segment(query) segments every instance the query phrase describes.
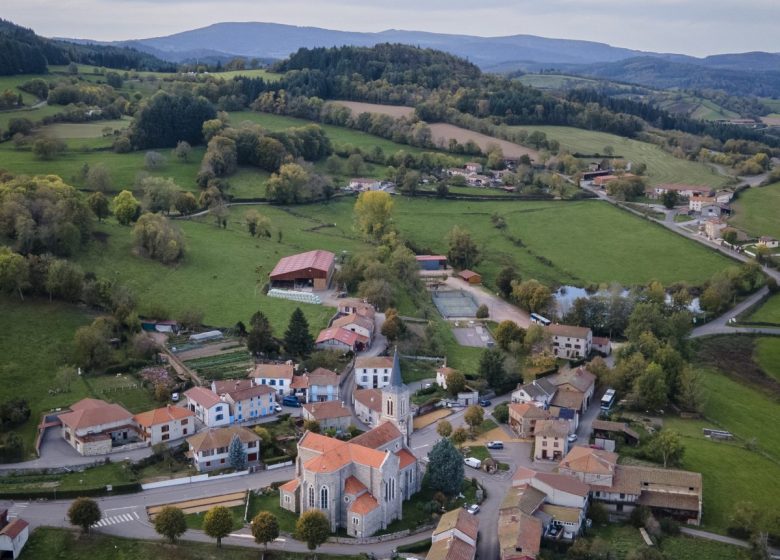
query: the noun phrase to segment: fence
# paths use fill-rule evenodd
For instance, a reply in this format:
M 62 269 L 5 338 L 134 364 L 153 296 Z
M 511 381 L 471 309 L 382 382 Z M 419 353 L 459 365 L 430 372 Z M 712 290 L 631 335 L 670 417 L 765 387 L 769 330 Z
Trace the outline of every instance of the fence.
M 146 490 L 187 484 L 201 482 L 209 480 L 220 480 L 249 474 L 249 470 L 248 470 L 220 475 L 210 476 L 207 474 L 178 478 L 150 483 L 140 485 L 142 490 Z
M 269 465 L 266 466 L 266 470 L 273 470 L 281 468 L 288 467 L 293 465 L 293 461 L 286 461 L 286 462 Z
M 398 532 L 382 535 L 370 537 L 356 538 L 332 537 L 328 539 L 328 542 L 340 544 L 373 544 L 396 540 L 411 535 L 433 530 L 436 526 L 432 524 L 428 524 L 417 527 L 413 530 L 406 529 Z

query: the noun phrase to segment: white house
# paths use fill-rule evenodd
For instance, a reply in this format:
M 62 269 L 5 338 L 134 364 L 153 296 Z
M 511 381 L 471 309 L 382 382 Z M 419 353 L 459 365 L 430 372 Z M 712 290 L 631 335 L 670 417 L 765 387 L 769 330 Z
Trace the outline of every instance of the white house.
M 274 414 L 276 390 L 268 385 L 254 385 L 251 379 L 233 380 L 212 381 L 212 391 L 218 395 L 222 401 L 228 403 L 230 410 L 230 423 L 247 421 Z
M 470 173 L 481 173 L 483 169 L 483 167 L 480 163 L 474 162 L 466 162 L 465 167 L 466 171 Z
M 241 442 L 248 466 L 253 467 L 259 464 L 261 455 L 260 442 L 260 437 L 247 428 L 236 426 L 232 426 L 225 428 L 212 428 L 201 432 L 191 437 L 187 441 L 194 466 L 198 472 L 205 472 L 230 467 L 229 452 L 229 446 L 234 436 L 238 437 Z
M 140 428 L 142 438 L 151 445 L 159 443 L 179 440 L 195 433 L 195 412 L 188 408 L 168 405 L 168 406 L 156 409 L 135 415 L 134 419 Z
M 369 426 L 377 426 L 382 412 L 382 390 L 370 388 L 372 389 L 358 389 L 353 392 L 353 399 L 355 414 L 362 422 Z
M 291 362 L 283 364 L 257 364 L 250 375 L 255 385 L 267 385 L 275 389 L 278 395 L 282 396 L 290 394 L 294 371 L 294 367 Z
M 357 357 L 355 364 L 355 382 L 362 388 L 382 388 L 388 384 L 393 366 L 393 359 L 390 357 L 383 357 Z
M 436 384 L 445 390 L 447 387 L 447 378 L 449 374 L 457 371 L 445 365 L 436 370 Z
M 210 428 L 213 428 L 230 424 L 230 411 L 229 404 L 221 400 L 217 394 L 210 390 L 202 387 L 194 387 L 183 393 L 187 400 L 187 406 L 203 424 Z
M 780 242 L 779 244 L 778 240 L 767 236 L 761 236 L 757 244 L 758 246 L 762 246 L 770 249 L 779 247 Z
M 0 557 L 15 560 L 18 558 L 29 537 L 29 524 L 25 520 L 18 518 L 10 522 L 7 521 L 7 509 L 0 511 Z
M 458 508 L 442 515 L 436 528 L 431 537 L 432 545 L 425 560 L 473 560 L 476 555 L 476 545 L 479 528 L 479 521 L 478 516 L 472 515 L 462 508 Z
M 696 212 L 701 212 L 703 206 L 707 205 L 716 204 L 718 200 L 714 197 L 704 196 L 692 196 L 688 201 L 689 210 Z
M 294 395 L 298 397 L 300 402 L 306 403 L 331 401 L 339 399 L 339 389 L 340 377 L 336 372 L 323 368 L 317 368 L 310 373 L 295 376 L 291 385 Z
M 69 411 L 59 415 L 59 420 L 62 425 L 62 434 L 65 441 L 75 449 L 80 455 L 97 455 L 110 453 L 118 447 L 140 441 L 139 431 L 131 413 L 118 404 L 108 403 L 98 399 L 85 398 L 72 405 Z
M 519 385 L 516 390 L 511 394 L 511 403 L 534 403 L 544 407 L 548 407 L 557 390 L 556 386 L 544 378 L 534 380 L 530 383 Z
M 552 324 L 547 327 L 547 331 L 552 335 L 552 339 L 553 351 L 557 357 L 565 359 L 578 359 L 587 357 L 590 354 L 592 345 L 592 332 L 590 328 L 558 324 Z
M 360 191 L 368 191 L 379 190 L 381 187 L 381 183 L 379 180 L 370 178 L 352 178 L 348 184 L 349 188 Z
M 317 422 L 322 430 L 333 429 L 339 431 L 345 431 L 352 422 L 352 411 L 343 401 L 326 401 L 324 402 L 311 402 L 303 405 L 302 417 L 306 420 L 312 420 Z

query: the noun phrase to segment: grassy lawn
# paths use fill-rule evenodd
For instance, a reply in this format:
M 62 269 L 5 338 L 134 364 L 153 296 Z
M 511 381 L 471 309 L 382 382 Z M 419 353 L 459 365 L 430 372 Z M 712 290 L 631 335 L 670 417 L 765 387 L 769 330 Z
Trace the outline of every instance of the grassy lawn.
M 290 534 L 294 532 L 298 516 L 290 511 L 281 508 L 279 504 L 280 497 L 278 491 L 274 491 L 263 495 L 250 494 L 250 505 L 248 515 L 248 520 L 253 519 L 260 511 L 267 511 L 271 513 L 276 517 L 279 524 L 280 531 Z
M 748 320 L 751 321 L 780 324 L 780 295 L 774 295 L 768 299 L 756 310 L 751 314 Z
M 431 379 L 436 377 L 436 372 L 437 366 L 436 362 L 432 362 L 420 360 L 413 360 L 401 359 L 401 369 L 404 383 L 409 383 L 426 379 Z
M 103 400 L 119 402 L 131 412 L 136 413 L 141 412 L 162 406 L 162 404 L 155 400 L 152 393 L 141 385 L 140 381 L 136 377 L 126 374 L 116 375 L 84 376 L 84 382 L 91 394 Z
M 488 449 L 484 446 L 478 445 L 473 446 L 469 446 L 467 456 L 471 457 L 476 458 L 482 461 L 492 457 Z
M 25 118 L 33 122 L 39 121 L 45 117 L 54 115 L 60 113 L 63 109 L 63 107 L 54 105 L 55 106 L 46 105 L 34 109 L 30 107 L 26 107 L 21 109 L 0 112 L 0 129 L 5 129 L 11 120 L 17 118 Z
M 102 465 L 90 468 L 82 472 L 75 472 L 63 474 L 39 475 L 20 475 L 0 477 L 0 491 L 15 491 L 41 489 L 71 490 L 84 489 L 103 488 L 107 485 L 135 481 L 133 473 L 125 462 L 119 462 Z
M 115 537 L 94 533 L 88 536 L 79 536 L 76 532 L 64 529 L 40 528 L 33 532 L 19 560 L 37 560 L 48 558 L 62 560 L 81 560 L 85 558 L 92 560 L 147 560 L 151 558 L 161 560 L 258 560 L 260 552 L 256 547 L 238 547 L 226 545 L 218 549 L 215 544 L 183 541 L 175 545 L 170 545 L 161 541 L 148 541 Z M 308 554 L 278 551 L 266 553 L 265 560 L 304 560 L 312 556 Z M 361 555 L 351 556 L 335 556 L 319 553 L 316 556 L 321 560 L 359 560 L 366 557 Z
M 645 163 L 647 167 L 646 175 L 651 185 L 666 183 L 686 183 L 718 187 L 726 184 L 726 179 L 704 164 L 676 158 L 655 145 L 610 134 L 568 127 L 547 126 L 529 127 L 515 127 L 530 131 L 538 130 L 545 133 L 549 139 L 554 139 L 559 141 L 563 149 L 586 154 L 603 153 L 604 146 L 613 146 L 615 154 L 635 163 Z
M 43 127 L 38 132 L 45 135 L 63 139 L 78 139 L 101 138 L 103 135 L 103 130 L 107 128 L 114 130 L 124 130 L 130 125 L 131 120 L 128 116 L 122 119 L 94 121 L 85 123 L 57 123 Z
M 446 236 L 454 224 L 465 224 L 483 253 L 483 261 L 477 267 L 487 285 L 491 287 L 498 272 L 506 265 L 514 265 L 525 279 L 534 278 L 547 283 L 569 283 L 581 285 L 617 282 L 625 285 L 644 284 L 654 278 L 666 284 L 678 281 L 700 284 L 714 273 L 728 265 L 730 261 L 706 248 L 604 203 L 596 201 L 556 202 L 496 201 L 476 202 L 396 198 L 396 222 L 403 236 L 411 240 L 422 251 L 436 254 L 447 251 Z M 344 235 L 353 235 L 352 200 L 332 203 L 328 206 L 307 206 L 296 209 L 299 213 L 337 224 L 336 228 Z M 502 215 L 508 224 L 503 233 L 491 225 L 490 216 L 495 213 Z M 584 244 L 572 243 L 574 239 L 583 240 Z
M 233 520 L 233 530 L 235 531 L 241 529 L 244 525 L 244 521 L 245 505 L 228 508 L 231 513 Z M 205 516 L 207 512 L 201 512 L 197 513 L 187 514 L 185 517 L 188 529 L 193 529 L 202 530 Z
M 766 374 L 772 377 L 780 383 L 780 338 L 771 337 L 757 339 L 754 355 L 755 361 L 759 364 Z M 777 450 L 780 455 L 780 448 Z
M 682 223 L 691 221 L 694 219 L 692 216 L 680 214 L 678 214 L 674 216 L 674 221 L 677 223 Z
M 438 522 L 438 516 L 430 511 L 426 506 L 432 502 L 435 492 L 426 486 L 427 482 L 423 481 L 423 486 L 420 492 L 414 495 L 410 500 L 403 502 L 402 519 L 393 521 L 386 529 L 377 533 L 379 535 L 392 533 L 408 529 L 413 529 L 425 524 Z M 463 480 L 461 492 L 465 498 L 452 500 L 445 506 L 448 511 L 475 502 L 476 489 L 468 479 Z
M 734 214 L 729 223 L 755 237 L 766 236 L 780 238 L 780 222 L 777 218 L 780 213 L 780 182 L 764 187 L 750 188 L 740 193 L 739 197 L 734 202 Z

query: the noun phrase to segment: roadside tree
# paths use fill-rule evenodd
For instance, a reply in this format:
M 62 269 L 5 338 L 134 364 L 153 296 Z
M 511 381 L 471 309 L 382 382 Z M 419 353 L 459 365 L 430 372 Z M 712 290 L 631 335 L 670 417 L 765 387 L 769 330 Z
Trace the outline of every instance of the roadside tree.
M 453 442 L 446 438 L 438 441 L 433 447 L 428 455 L 429 461 L 428 472 L 431 488 L 435 491 L 441 491 L 449 496 L 453 496 L 460 492 L 464 475 L 464 467 L 463 458 L 460 452 L 454 447 Z
M 223 506 L 216 506 L 211 509 L 205 514 L 203 524 L 203 531 L 210 537 L 216 539 L 218 548 L 220 548 L 222 539 L 230 534 L 233 529 L 233 518 L 229 509 Z
M 100 521 L 102 515 L 99 507 L 96 501 L 88 498 L 77 498 L 71 505 L 68 510 L 68 516 L 69 522 L 73 525 L 80 527 L 83 533 L 87 533 L 90 527 Z
M 158 513 L 154 520 L 154 527 L 156 532 L 162 536 L 168 538 L 171 543 L 175 543 L 178 538 L 185 533 L 187 529 L 185 515 L 181 509 L 171 506 L 166 506 Z

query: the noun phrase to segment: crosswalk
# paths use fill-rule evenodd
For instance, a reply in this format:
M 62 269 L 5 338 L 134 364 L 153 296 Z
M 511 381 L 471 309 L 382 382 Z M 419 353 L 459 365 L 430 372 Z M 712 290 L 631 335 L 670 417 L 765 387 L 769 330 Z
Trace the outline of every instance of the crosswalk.
M 103 518 L 93 526 L 97 528 L 106 527 L 113 525 L 130 522 L 141 520 L 137 513 L 133 511 L 134 512 L 119 514 Z
M 25 509 L 31 504 L 28 502 L 16 502 L 6 509 L 8 509 L 8 519 L 14 519 L 18 517 L 22 517 Z

